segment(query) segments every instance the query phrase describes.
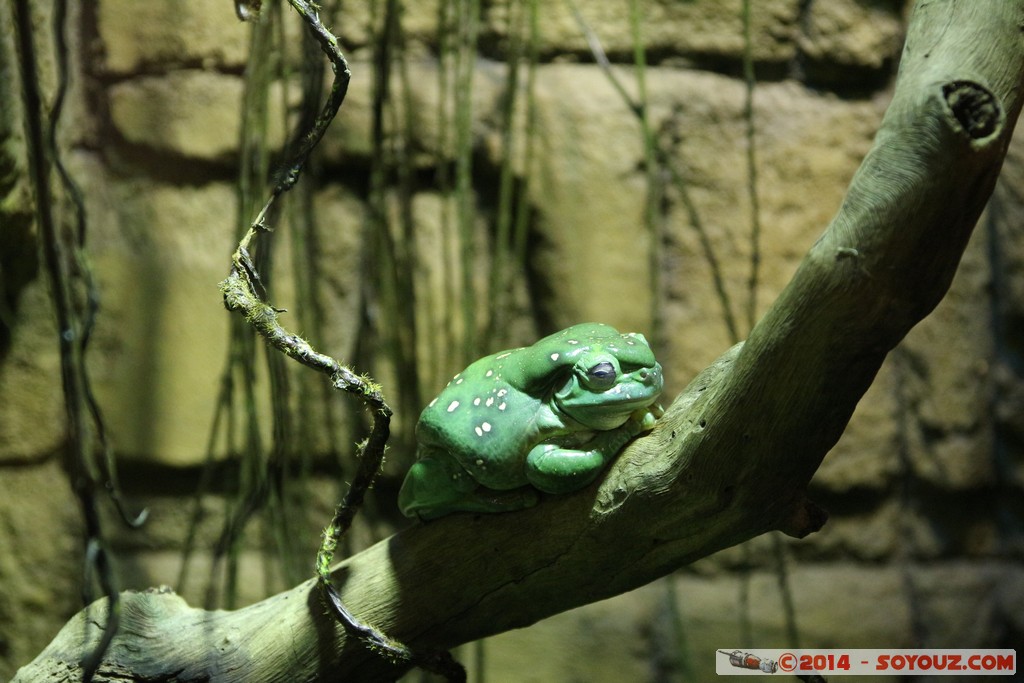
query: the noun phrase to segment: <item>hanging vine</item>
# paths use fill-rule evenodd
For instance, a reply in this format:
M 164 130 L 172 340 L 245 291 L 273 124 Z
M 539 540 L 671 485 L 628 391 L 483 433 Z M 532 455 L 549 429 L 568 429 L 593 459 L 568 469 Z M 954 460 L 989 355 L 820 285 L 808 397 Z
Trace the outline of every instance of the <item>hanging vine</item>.
M 678 164 L 658 143 L 648 117 L 645 81 L 645 56 L 639 35 L 642 12 L 639 0 L 631 0 L 630 21 L 633 38 L 637 97 L 631 96 L 614 71 L 597 35 L 589 26 L 574 0 L 567 1 L 597 63 L 613 87 L 640 123 L 648 188 L 644 211 L 645 224 L 652 240 L 652 288 L 654 296 L 655 339 L 659 325 L 660 279 L 661 264 L 658 256 L 663 230 L 659 209 L 664 193 L 661 178 L 663 174 L 671 178 L 692 226 L 697 233 L 721 307 L 723 318 L 731 343 L 738 343 L 756 323 L 757 298 L 760 281 L 761 243 L 760 199 L 757 187 L 757 162 L 753 99 L 756 87 L 751 28 L 751 1 L 744 0 L 741 9 L 743 40 L 743 68 L 745 91 L 743 114 L 746 148 L 747 194 L 751 209 L 750 238 L 751 255 L 743 320 L 739 317 L 728 291 L 719 258 Z M 785 562 L 785 549 L 779 535 L 771 535 L 771 555 L 783 601 L 786 630 L 791 646 L 796 647 L 799 642 L 796 614 Z M 740 598 L 741 642 L 752 642 L 752 628 L 749 622 L 749 575 L 753 560 L 749 545 L 743 545 L 744 573 Z
M 280 173 L 268 199 L 240 241 L 232 257 L 232 269 L 220 286 L 227 309 L 241 312 L 248 323 L 271 347 L 304 365 L 327 375 L 336 389 L 352 394 L 361 400 L 371 414 L 372 424 L 368 438 L 360 445 L 357 469 L 347 491 L 325 531 L 315 564 L 318 581 L 326 604 L 345 629 L 371 650 L 390 661 L 417 666 L 443 675 L 451 681 L 465 680 L 465 672 L 448 652 L 417 653 L 361 621 L 347 610 L 330 578 L 330 568 L 340 538 L 347 532 L 380 470 L 389 433 L 392 410 L 384 400 L 380 387 L 368 377 L 358 375 L 342 363 L 315 350 L 307 341 L 285 329 L 279 321 L 280 310 L 268 304 L 268 293 L 252 255 L 259 238 L 269 232 L 275 202 L 297 182 L 309 155 L 323 136 L 344 100 L 351 75 L 336 38 L 321 22 L 316 8 L 303 0 L 289 0 L 331 63 L 335 76 L 326 103 L 310 129 L 301 136 L 297 151 Z
M 747 195 L 750 206 L 750 256 L 745 321 L 746 331 L 752 330 L 757 321 L 757 301 L 760 282 L 761 250 L 761 230 L 760 197 L 758 189 L 757 140 L 754 119 L 754 97 L 757 83 L 753 54 L 752 25 L 752 0 L 743 0 L 741 11 L 741 21 L 743 29 L 743 54 L 744 98 L 743 115 L 745 131 L 746 153 Z M 779 534 L 775 532 L 769 536 L 771 548 L 770 556 L 782 600 L 784 620 L 789 647 L 798 648 L 800 640 L 795 607 L 786 560 L 786 548 Z M 750 584 L 753 561 L 753 550 L 748 542 L 742 546 L 744 574 L 741 583 L 741 638 L 746 642 L 754 642 L 750 617 Z
M 118 630 L 120 621 L 120 599 L 118 585 L 100 519 L 98 492 L 106 490 L 124 522 L 131 527 L 140 527 L 148 516 L 145 510 L 136 516 L 129 515 L 120 491 L 113 455 L 106 434 L 102 413 L 94 396 L 85 360 L 99 305 L 99 292 L 86 255 L 87 220 L 82 193 L 63 163 L 57 143 L 58 126 L 68 88 L 68 48 L 65 37 L 66 0 L 54 0 L 52 26 L 58 84 L 48 116 L 43 105 L 31 2 L 18 0 L 14 4 L 33 189 L 43 262 L 50 280 L 57 325 L 67 429 L 66 469 L 82 508 L 85 524 L 83 602 L 87 605 L 94 601 L 93 586 L 98 582 L 108 602 L 108 618 L 97 646 L 82 662 L 83 681 L 91 681 L 105 653 Z M 69 230 L 60 212 L 63 198 L 70 202 L 74 228 Z M 51 188 L 51 168 L 56 172 L 65 197 L 55 196 Z

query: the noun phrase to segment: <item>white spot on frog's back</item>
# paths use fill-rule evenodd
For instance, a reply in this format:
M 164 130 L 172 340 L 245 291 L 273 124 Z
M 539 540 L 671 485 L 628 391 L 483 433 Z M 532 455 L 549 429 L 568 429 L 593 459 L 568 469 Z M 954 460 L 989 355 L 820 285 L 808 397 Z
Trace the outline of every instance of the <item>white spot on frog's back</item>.
M 489 378 L 493 376 L 494 374 L 493 370 L 489 370 L 491 369 L 487 370 L 484 376 L 487 378 Z
M 437 402 L 438 398 L 436 396 L 428 405 L 428 407 L 433 407 Z
M 557 361 L 560 355 L 560 354 L 556 352 L 557 353 L 552 353 L 549 358 L 553 361 Z
M 454 411 L 458 408 L 460 404 L 458 400 L 454 400 L 448 405 L 447 410 L 448 413 L 452 413 Z
M 473 403 L 474 406 L 479 406 L 481 402 L 481 400 L 478 396 L 477 398 L 474 398 Z
M 506 358 L 512 355 L 512 351 L 508 351 L 500 354 L 495 357 L 496 360 L 501 360 Z

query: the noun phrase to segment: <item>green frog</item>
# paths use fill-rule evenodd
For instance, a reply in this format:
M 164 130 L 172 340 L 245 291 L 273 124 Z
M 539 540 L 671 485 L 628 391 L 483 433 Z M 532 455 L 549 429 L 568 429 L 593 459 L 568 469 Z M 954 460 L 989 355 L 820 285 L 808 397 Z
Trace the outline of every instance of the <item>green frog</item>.
M 422 413 L 416 426 L 417 460 L 405 478 L 398 500 L 403 515 L 428 520 L 456 512 L 505 512 L 529 507 L 537 503 L 540 493 L 563 494 L 577 490 L 591 483 L 631 438 L 652 428 L 663 411 L 656 402 L 663 388 L 663 372 L 643 334 L 621 333 L 607 324 L 587 323 L 573 326 L 541 339 L 532 345 L 504 351 L 481 358 L 456 375 Z

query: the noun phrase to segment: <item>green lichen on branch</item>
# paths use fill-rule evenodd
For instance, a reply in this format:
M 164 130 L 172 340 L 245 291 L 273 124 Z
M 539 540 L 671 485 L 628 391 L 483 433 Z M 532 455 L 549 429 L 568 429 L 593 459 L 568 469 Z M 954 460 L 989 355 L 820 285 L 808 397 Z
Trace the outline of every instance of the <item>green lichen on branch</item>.
M 335 359 L 317 351 L 303 338 L 286 330 L 279 322 L 279 311 L 259 298 L 255 293 L 252 284 L 242 274 L 237 264 L 226 279 L 219 284 L 227 309 L 241 311 L 247 321 L 272 347 L 304 365 L 328 375 L 336 388 L 352 393 L 366 400 L 376 412 L 390 417 L 392 413 L 384 400 L 380 386 L 365 375 L 358 375 Z M 236 259 L 249 259 L 236 254 Z

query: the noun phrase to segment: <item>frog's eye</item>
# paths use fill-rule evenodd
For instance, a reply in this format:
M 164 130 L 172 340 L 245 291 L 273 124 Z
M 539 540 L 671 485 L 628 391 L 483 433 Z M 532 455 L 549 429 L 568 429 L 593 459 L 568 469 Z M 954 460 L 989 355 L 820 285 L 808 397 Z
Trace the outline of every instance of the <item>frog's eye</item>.
M 602 361 L 587 369 L 588 384 L 599 389 L 607 389 L 614 385 L 617 379 L 615 366 L 610 362 L 606 361 Z

